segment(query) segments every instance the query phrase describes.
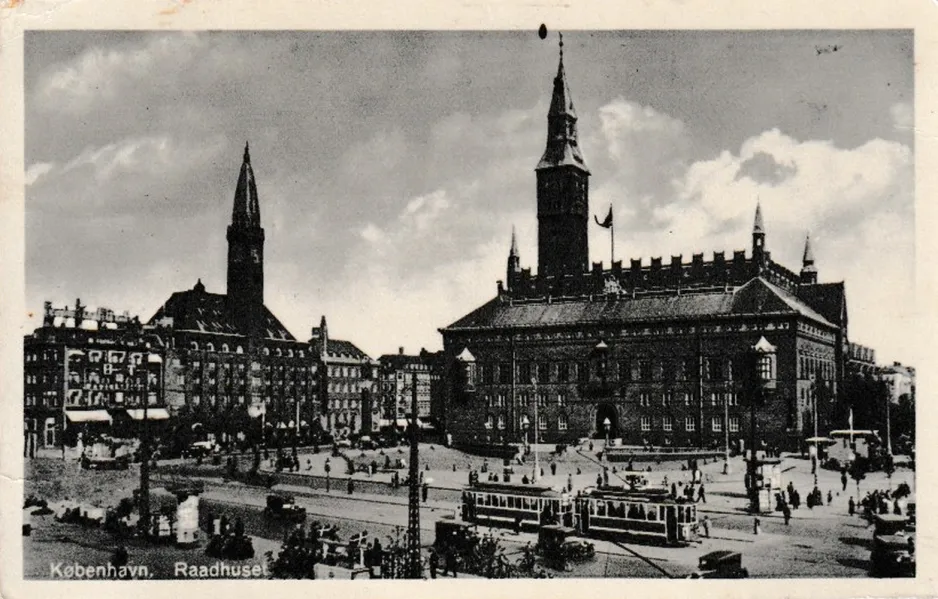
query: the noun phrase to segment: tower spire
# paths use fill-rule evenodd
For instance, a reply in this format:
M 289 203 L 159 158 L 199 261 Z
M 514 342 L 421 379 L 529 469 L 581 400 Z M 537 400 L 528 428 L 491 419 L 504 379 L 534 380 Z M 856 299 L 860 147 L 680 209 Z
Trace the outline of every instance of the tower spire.
M 805 244 L 803 256 L 803 266 L 800 273 L 801 283 L 804 284 L 813 284 L 817 283 L 817 270 L 814 264 L 815 261 L 810 238 L 810 234 L 806 234 Z
M 245 143 L 243 158 L 234 196 L 232 220 L 227 230 L 228 251 L 227 280 L 227 304 L 229 312 L 239 328 L 246 334 L 252 335 L 261 331 L 264 301 L 263 256 L 265 234 L 260 222 L 260 209 L 255 179 L 250 160 L 249 145 Z
M 519 254 L 517 246 L 516 235 L 516 230 L 514 225 L 512 225 L 511 244 L 509 257 L 519 257 Z
M 509 254 L 507 261 L 506 278 L 506 286 L 510 292 L 515 286 L 515 280 L 521 271 L 520 257 L 517 245 L 515 228 L 513 224 L 512 228 L 511 243 Z
M 589 258 L 588 243 L 588 182 L 590 174 L 578 144 L 577 117 L 565 73 L 563 58 L 563 39 L 560 35 L 558 68 L 554 80 L 551 100 L 547 118 L 547 137 L 545 149 L 535 170 L 537 179 L 538 249 L 538 276 L 558 276 L 582 274 L 588 267 Z
M 757 204 L 755 212 L 753 231 L 753 234 L 760 233 L 765 234 L 764 226 L 763 217 L 761 209 L 761 201 L 757 200 Z
M 761 202 L 757 199 L 752 235 L 752 252 L 753 260 L 759 270 L 765 266 L 767 261 L 768 255 L 765 248 L 765 230 L 761 206 Z

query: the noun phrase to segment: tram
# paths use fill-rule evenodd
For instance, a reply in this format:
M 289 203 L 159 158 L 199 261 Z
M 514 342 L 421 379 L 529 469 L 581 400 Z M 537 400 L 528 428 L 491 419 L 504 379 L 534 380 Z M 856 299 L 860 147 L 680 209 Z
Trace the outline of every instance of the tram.
M 584 536 L 606 538 L 678 546 L 685 546 L 697 540 L 697 513 L 695 504 L 674 499 L 663 489 L 630 490 L 620 487 L 589 488 L 575 499 L 580 530 Z
M 523 484 L 484 482 L 478 482 L 466 488 L 463 493 L 462 504 L 462 518 L 464 522 L 497 527 L 514 527 L 519 525 L 523 528 L 537 528 L 543 525 L 554 524 L 572 526 L 574 509 L 572 499 L 565 493 L 559 493 L 547 486 L 532 484 Z
M 676 546 L 685 546 L 697 540 L 698 517 L 695 503 L 672 499 L 665 489 L 631 489 L 607 486 L 587 489 L 575 498 L 542 485 L 480 482 L 464 488 L 462 500 L 462 519 L 465 523 L 496 527 L 510 528 L 518 526 L 536 529 L 546 525 L 575 526 L 583 537 L 587 537 Z

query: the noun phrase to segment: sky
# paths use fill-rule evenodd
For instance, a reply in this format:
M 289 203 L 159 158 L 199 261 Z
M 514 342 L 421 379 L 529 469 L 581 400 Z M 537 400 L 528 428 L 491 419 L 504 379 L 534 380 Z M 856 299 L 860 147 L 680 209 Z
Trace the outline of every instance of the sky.
M 504 272 L 512 226 L 516 226 L 522 265 L 536 270 L 537 231 L 534 170 L 546 141 L 546 116 L 558 58 L 556 31 L 543 40 L 534 32 L 27 32 L 25 39 L 26 296 L 29 328 L 41 325 L 42 302 L 110 307 L 149 319 L 172 292 L 191 288 L 200 277 L 209 292 L 225 293 L 226 231 L 245 141 L 249 141 L 265 231 L 265 302 L 297 338 L 304 339 L 326 314 L 331 336 L 350 340 L 371 355 L 441 347 L 439 330 L 492 297 Z M 676 32 L 660 31 L 564 31 L 564 65 L 579 119 L 580 144 L 591 174 L 590 209 L 600 217 L 614 206 L 616 259 L 682 256 L 750 248 L 755 202 L 761 202 L 772 258 L 797 272 L 809 232 L 821 282 L 846 281 L 851 340 L 875 348 L 879 362 L 910 361 L 914 313 L 914 250 L 913 38 L 909 31 Z M 590 259 L 610 263 L 608 231 L 591 225 Z

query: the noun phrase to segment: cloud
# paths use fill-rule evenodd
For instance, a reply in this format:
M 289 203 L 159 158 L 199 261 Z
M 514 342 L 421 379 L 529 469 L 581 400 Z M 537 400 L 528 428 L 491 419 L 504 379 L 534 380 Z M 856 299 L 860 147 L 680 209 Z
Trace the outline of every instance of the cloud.
M 902 132 L 908 132 L 912 130 L 914 126 L 914 116 L 912 107 L 909 103 L 903 102 L 892 104 L 890 112 L 895 130 Z
M 73 59 L 53 66 L 42 75 L 37 86 L 37 97 L 40 106 L 48 110 L 63 111 L 78 115 L 96 107 L 100 100 L 113 100 L 119 97 L 121 90 L 137 81 L 154 76 L 154 66 L 170 66 L 179 71 L 191 59 L 194 52 L 202 43 L 196 34 L 162 35 L 150 37 L 144 44 L 128 45 L 108 49 L 97 46 L 92 46 Z M 163 85 L 170 85 L 171 81 L 162 81 Z
M 31 165 L 27 168 L 25 175 L 25 184 L 27 187 L 34 184 L 43 176 L 52 171 L 55 166 L 53 163 L 43 162 L 39 162 Z

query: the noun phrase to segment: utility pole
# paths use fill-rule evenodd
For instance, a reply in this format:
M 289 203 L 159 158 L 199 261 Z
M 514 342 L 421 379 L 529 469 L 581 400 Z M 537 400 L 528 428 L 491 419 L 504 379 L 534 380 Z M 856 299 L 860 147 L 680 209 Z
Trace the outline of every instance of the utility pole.
M 422 579 L 422 571 L 420 533 L 420 487 L 419 482 L 417 404 L 417 371 L 412 372 L 411 406 L 410 439 L 409 488 L 407 547 L 408 564 L 407 579 Z

